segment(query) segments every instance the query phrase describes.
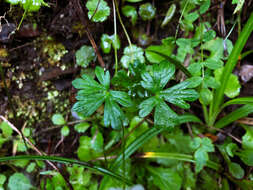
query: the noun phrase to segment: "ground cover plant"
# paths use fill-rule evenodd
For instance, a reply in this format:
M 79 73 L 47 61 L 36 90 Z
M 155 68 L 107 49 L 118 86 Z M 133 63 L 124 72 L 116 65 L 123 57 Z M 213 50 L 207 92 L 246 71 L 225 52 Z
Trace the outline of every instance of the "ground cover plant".
M 134 190 L 203 189 L 253 189 L 253 133 L 252 125 L 253 101 L 252 84 L 253 69 L 252 65 L 253 41 L 253 2 L 236 0 L 231 1 L 191 0 L 160 1 L 142 0 L 109 1 L 105 0 L 70 1 L 44 0 L 0 0 L 0 129 L 0 189 L 20 190 L 29 189 L 117 190 L 122 189 Z

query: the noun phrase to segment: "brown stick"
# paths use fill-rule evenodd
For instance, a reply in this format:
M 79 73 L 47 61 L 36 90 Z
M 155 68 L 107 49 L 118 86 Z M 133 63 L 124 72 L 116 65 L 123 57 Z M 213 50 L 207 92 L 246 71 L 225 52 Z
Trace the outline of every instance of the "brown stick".
M 85 27 L 86 28 L 85 32 L 92 46 L 98 57 L 98 61 L 99 61 L 101 67 L 105 68 L 105 64 L 101 55 L 99 51 L 92 35 L 88 27 L 87 28 L 87 24 L 84 18 L 85 18 L 84 13 L 80 4 L 79 0 L 72 0 L 73 4 L 81 22 Z

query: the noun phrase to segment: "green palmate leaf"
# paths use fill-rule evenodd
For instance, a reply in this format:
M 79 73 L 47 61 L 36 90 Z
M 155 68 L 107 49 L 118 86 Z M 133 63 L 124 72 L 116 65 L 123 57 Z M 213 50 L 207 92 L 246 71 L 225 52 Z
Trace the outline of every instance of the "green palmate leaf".
M 52 121 L 54 125 L 64 125 L 66 123 L 64 117 L 63 118 L 62 114 L 54 114 L 52 117 Z
M 139 106 L 140 111 L 139 112 L 139 116 L 141 117 L 145 117 L 150 114 L 153 109 L 157 104 L 158 102 L 156 98 L 155 97 L 151 97 L 147 99 L 142 102 Z
M 191 80 L 186 80 L 186 81 L 167 89 L 161 92 L 161 97 L 165 99 L 166 101 L 176 105 L 182 108 L 187 109 L 191 106 L 187 103 L 184 101 L 193 101 L 197 99 L 198 99 L 199 95 L 198 94 L 195 90 L 191 89 L 186 89 L 188 88 L 197 85 L 202 81 L 200 80 L 199 82 L 195 83 L 197 81 Z M 196 84 L 193 84 L 194 83 Z
M 148 20 L 152 20 L 155 17 L 156 9 L 151 3 L 144 3 L 146 4 L 142 4 L 139 9 L 139 14 L 144 21 Z
M 120 61 L 122 63 L 123 67 L 128 68 L 129 64 L 131 64 L 136 60 L 137 60 L 141 63 L 144 63 L 145 61 L 145 57 L 144 59 L 143 53 L 144 53 L 142 48 L 135 46 L 137 45 L 133 45 L 131 46 L 125 47 L 124 51 L 124 55 L 122 57 Z
M 103 94 L 96 94 L 92 95 L 79 95 L 76 97 L 78 101 L 75 103 L 72 109 L 77 112 L 80 113 L 81 113 L 85 116 L 89 116 L 93 114 L 103 103 L 105 99 L 105 95 Z
M 105 90 L 105 88 L 97 82 L 90 77 L 91 76 L 86 75 L 82 75 L 82 78 L 78 78 L 73 81 L 72 83 L 74 87 L 78 89 L 82 89 L 81 94 L 83 93 L 86 94 L 91 94 L 100 92 L 104 90 Z
M 88 15 L 89 19 L 92 19 L 92 21 L 97 22 L 101 22 L 105 21 L 110 14 L 110 7 L 108 6 L 106 1 L 102 0 L 88 0 L 86 4 L 87 9 L 89 10 Z
M 11 190 L 22 190 L 26 189 L 28 190 L 32 188 L 32 186 L 28 178 L 22 173 L 15 173 L 11 176 L 10 177 L 8 181 L 8 188 Z
M 110 93 L 112 97 L 113 100 L 115 101 L 119 104 L 125 107 L 129 107 L 132 106 L 132 102 L 129 96 L 126 92 L 116 91 L 110 91 Z
M 109 90 L 110 86 L 110 75 L 108 71 L 105 74 L 103 69 L 99 67 L 96 67 L 95 72 L 97 78 L 100 84 L 93 79 L 87 75 L 82 75 L 83 80 L 79 78 L 73 81 L 74 87 L 81 89 L 78 93 L 76 97 L 77 101 L 74 105 L 72 109 L 77 112 L 83 114 L 84 117 L 91 116 L 105 101 L 104 116 L 104 122 L 105 126 L 111 125 L 114 129 L 118 129 L 126 122 L 125 117 L 121 109 L 118 104 L 119 104 L 125 107 L 130 107 L 132 104 L 131 100 L 127 93 L 119 91 L 115 91 Z
M 224 117 L 219 120 L 218 121 L 214 126 L 218 128 L 220 128 L 224 127 L 233 122 L 241 118 L 245 117 L 249 114 L 253 112 L 253 106 L 251 105 L 245 105 L 240 108 L 230 113 Z
M 178 119 L 178 115 L 163 101 L 161 101 L 156 105 L 155 110 L 154 122 L 156 126 L 167 127 L 171 127 L 176 125 L 179 124 Z
M 104 122 L 105 126 L 107 126 L 111 125 L 113 129 L 121 129 L 122 123 L 123 125 L 126 121 L 126 119 L 123 113 L 123 112 L 118 105 L 113 99 L 112 97 L 107 97 L 105 101 L 104 116 Z
M 239 80 L 237 76 L 233 74 L 230 74 L 229 78 L 229 82 L 226 87 L 224 92 L 226 96 L 230 97 L 228 98 L 233 98 L 239 95 L 241 86 Z M 223 68 L 224 70 L 223 66 L 222 68 L 215 70 L 214 75 L 216 80 L 221 82 L 221 77 L 223 73 Z
M 195 169 L 197 173 L 200 172 L 207 163 L 207 162 L 209 159 L 208 152 L 214 152 L 214 145 L 213 145 L 211 140 L 208 138 L 207 137 L 203 138 L 196 137 L 192 143 L 191 142 L 191 147 L 196 150 L 194 154 L 194 158 L 196 162 L 196 166 Z
M 180 190 L 181 188 L 182 183 L 182 179 L 178 173 L 173 170 L 169 168 L 163 168 L 147 167 L 148 171 L 150 172 L 153 177 L 153 183 L 161 190 L 166 190 L 171 189 L 176 190 Z
M 145 117 L 155 108 L 154 120 L 156 126 L 164 126 L 164 127 L 177 125 L 179 122 L 177 118 L 177 115 L 163 100 L 176 105 L 183 108 L 188 108 L 191 106 L 184 101 L 193 101 L 198 98 L 198 94 L 195 90 L 186 88 L 193 88 L 198 86 L 202 81 L 201 77 L 195 77 L 188 79 L 181 83 L 165 90 L 162 90 L 166 85 L 175 72 L 175 67 L 167 61 L 163 61 L 159 64 L 156 64 L 151 67 L 150 71 L 146 71 L 141 75 L 142 79 L 141 83 L 142 87 L 152 92 L 152 93 L 156 95 L 145 100 L 141 103 L 139 107 L 140 109 L 139 113 L 140 117 Z
M 90 46 L 83 45 L 76 53 L 75 55 L 76 59 L 76 63 L 81 66 L 85 68 L 89 65 L 89 63 L 95 59 L 95 53 L 92 47 Z
M 134 26 L 136 24 L 137 18 L 138 17 L 136 9 L 134 6 L 127 5 L 122 7 L 122 11 L 123 15 L 127 17 L 131 17 L 131 22 Z
M 249 149 L 253 150 L 253 128 L 249 126 L 243 126 L 246 131 L 247 132 L 243 135 L 242 140 L 242 147 L 247 150 L 248 149 Z
M 241 166 L 238 164 L 234 162 L 232 162 L 228 164 L 229 171 L 232 175 L 234 177 L 237 179 L 242 179 L 245 173 Z
M 174 74 L 175 72 L 175 66 L 167 61 L 163 61 L 159 64 L 157 64 L 153 65 L 151 72 L 146 72 L 141 75 L 143 81 L 141 81 L 141 85 L 146 89 L 149 90 L 154 93 L 163 89 L 168 82 Z

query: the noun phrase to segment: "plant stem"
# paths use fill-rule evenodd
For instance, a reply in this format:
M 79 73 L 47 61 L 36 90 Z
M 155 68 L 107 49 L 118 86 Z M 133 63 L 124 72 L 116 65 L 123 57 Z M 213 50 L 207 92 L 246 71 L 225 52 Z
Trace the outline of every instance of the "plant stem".
M 116 44 L 117 36 L 117 28 L 116 15 L 115 4 L 114 0 L 112 1 L 113 3 L 113 9 L 114 23 L 114 41 Z M 117 48 L 115 44 L 114 49 L 115 63 L 115 75 L 117 74 L 118 68 L 118 61 L 117 52 Z
M 209 119 L 207 107 L 203 104 L 202 105 L 203 112 L 204 114 L 204 118 L 206 123 L 209 123 Z

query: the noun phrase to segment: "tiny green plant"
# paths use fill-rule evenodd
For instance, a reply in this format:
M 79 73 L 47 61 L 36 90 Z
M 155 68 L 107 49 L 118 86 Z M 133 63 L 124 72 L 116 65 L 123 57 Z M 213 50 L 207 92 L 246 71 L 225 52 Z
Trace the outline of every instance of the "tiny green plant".
M 7 165 L 0 175 L 0 188 L 13 190 L 28 189 L 118 190 L 134 190 L 139 189 L 166 190 L 170 189 L 181 190 L 209 189 L 213 190 L 237 188 L 245 190 L 253 189 L 252 171 L 253 161 L 253 134 L 251 118 L 242 119 L 253 112 L 253 97 L 241 96 L 241 90 L 244 85 L 233 71 L 239 59 L 245 59 L 253 50 L 242 51 L 253 30 L 253 14 L 244 13 L 243 17 L 249 20 L 241 22 L 241 9 L 251 7 L 247 1 L 232 0 L 232 9 L 225 6 L 225 0 L 216 4 L 210 0 L 186 0 L 166 2 L 135 0 L 114 1 L 98 0 L 53 2 L 47 3 L 42 0 L 5 0 L 13 6 L 17 5 L 25 10 L 20 25 L 27 14 L 31 17 L 41 8 L 39 18 L 49 8 L 42 8 L 49 4 L 58 11 L 60 16 L 59 23 L 72 21 L 79 26 L 79 21 L 71 17 L 77 13 L 86 22 L 80 34 L 85 31 L 89 35 L 95 30 L 96 34 L 89 44 L 83 43 L 82 35 L 69 35 L 65 44 L 74 43 L 72 47 L 67 45 L 65 54 L 57 60 L 57 65 L 68 61 L 68 66 L 75 67 L 74 71 L 68 68 L 47 81 L 44 95 L 55 94 L 47 99 L 46 106 L 40 113 L 46 116 L 45 122 L 40 122 L 39 117 L 34 127 L 27 126 L 25 121 L 20 131 L 1 115 L 3 122 L 0 123 L 0 143 L 1 153 L 0 162 Z M 54 109 L 59 105 L 52 105 L 61 93 L 70 101 L 62 110 Z M 0 58 L 1 78 L 0 87 L 4 86 L 8 96 L 8 87 L 5 83 L 4 71 L 10 66 Z M 65 78 L 71 77 L 73 87 L 57 91 L 58 80 L 65 82 Z M 232 29 L 227 36 L 219 35 L 222 15 L 226 22 L 221 23 Z M 228 19 L 222 12 L 228 9 L 234 11 L 234 15 Z M 46 70 L 55 64 L 47 65 L 38 55 L 38 59 Z M 42 23 L 44 28 L 38 42 L 47 32 L 47 27 Z M 236 33 L 234 29 L 238 28 L 238 39 L 229 34 Z M 213 16 L 216 10 L 218 15 L 217 22 Z M 67 8 L 61 13 L 61 8 L 66 4 Z M 58 35 L 56 30 L 55 39 L 61 40 Z M 15 88 L 10 88 L 10 92 L 16 93 Z M 2 58 L 7 62 L 14 59 Z M 12 150 L 12 156 L 5 150 Z M 41 128 L 44 124 L 48 125 L 46 129 Z M 37 37 L 32 43 L 37 45 Z M 71 33 L 74 28 L 68 26 Z M 105 64 L 96 65 L 101 61 Z M 102 54 L 96 54 L 100 49 Z M 68 60 L 73 57 L 73 62 Z

